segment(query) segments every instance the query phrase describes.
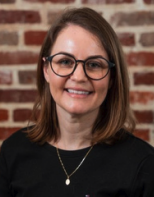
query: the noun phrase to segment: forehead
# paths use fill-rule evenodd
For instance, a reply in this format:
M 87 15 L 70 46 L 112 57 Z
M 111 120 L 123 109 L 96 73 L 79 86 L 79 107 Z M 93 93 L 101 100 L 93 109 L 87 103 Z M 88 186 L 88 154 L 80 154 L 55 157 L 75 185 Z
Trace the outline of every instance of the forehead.
M 56 39 L 53 45 L 52 50 L 53 53 L 59 52 L 62 50 L 64 50 L 68 52 L 72 52 L 73 49 L 74 53 L 76 50 L 80 50 L 85 52 L 87 51 L 90 53 L 90 49 L 92 53 L 96 52 L 97 53 L 100 51 L 106 52 L 100 40 L 97 36 L 93 34 L 89 31 L 77 25 L 71 24 L 70 24 L 61 30 Z M 92 55 L 94 54 L 91 54 Z

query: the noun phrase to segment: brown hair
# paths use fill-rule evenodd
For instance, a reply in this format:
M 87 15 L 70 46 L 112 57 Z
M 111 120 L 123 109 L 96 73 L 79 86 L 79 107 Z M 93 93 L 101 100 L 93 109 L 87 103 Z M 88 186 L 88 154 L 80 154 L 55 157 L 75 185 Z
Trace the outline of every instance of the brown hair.
M 100 108 L 99 114 L 93 126 L 93 134 L 92 143 L 104 142 L 107 143 L 113 141 L 117 138 L 118 134 L 125 130 L 131 132 L 135 129 L 135 122 L 134 117 L 130 108 L 129 97 L 129 81 L 127 67 L 122 49 L 116 34 L 112 28 L 109 24 L 100 14 L 89 8 L 80 8 L 74 9 L 66 10 L 56 19 L 49 30 L 42 46 L 38 62 L 37 73 L 37 79 L 38 97 L 33 109 L 33 118 L 37 116 L 38 110 L 40 111 L 38 117 L 36 118 L 35 125 L 29 130 L 28 135 L 31 140 L 38 143 L 42 144 L 50 140 L 57 140 L 59 136 L 58 129 L 59 128 L 58 123 L 55 104 L 49 89 L 49 86 L 44 77 L 43 70 L 44 64 L 42 60 L 42 57 L 50 56 L 52 47 L 57 37 L 62 30 L 70 24 L 78 25 L 83 28 L 95 35 L 100 41 L 100 42 L 105 49 L 111 62 L 115 63 L 116 67 L 111 69 L 111 86 L 109 90 L 105 100 L 102 104 Z

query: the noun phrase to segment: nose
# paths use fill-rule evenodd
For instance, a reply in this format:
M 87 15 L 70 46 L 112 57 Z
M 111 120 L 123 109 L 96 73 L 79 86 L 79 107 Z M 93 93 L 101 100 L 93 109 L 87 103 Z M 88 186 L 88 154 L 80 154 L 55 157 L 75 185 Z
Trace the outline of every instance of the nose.
M 88 79 L 85 73 L 84 69 L 83 65 L 84 67 L 84 62 L 82 61 L 78 61 L 76 67 L 76 68 L 70 77 L 72 80 L 79 81 L 87 81 Z

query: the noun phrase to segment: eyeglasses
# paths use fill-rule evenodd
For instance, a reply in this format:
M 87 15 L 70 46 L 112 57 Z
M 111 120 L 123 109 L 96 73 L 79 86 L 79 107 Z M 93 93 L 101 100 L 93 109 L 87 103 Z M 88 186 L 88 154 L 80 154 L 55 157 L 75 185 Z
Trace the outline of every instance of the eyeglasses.
M 90 57 L 85 60 L 76 60 L 72 55 L 65 53 L 58 53 L 56 54 L 45 58 L 45 59 L 50 62 L 51 68 L 53 72 L 57 75 L 61 77 L 66 77 L 72 74 L 73 74 L 76 69 L 79 62 L 80 62 L 83 64 L 83 68 L 85 75 L 89 78 L 93 80 L 99 80 L 103 78 L 108 74 L 110 69 L 115 66 L 115 64 L 110 62 L 101 56 L 96 56 Z

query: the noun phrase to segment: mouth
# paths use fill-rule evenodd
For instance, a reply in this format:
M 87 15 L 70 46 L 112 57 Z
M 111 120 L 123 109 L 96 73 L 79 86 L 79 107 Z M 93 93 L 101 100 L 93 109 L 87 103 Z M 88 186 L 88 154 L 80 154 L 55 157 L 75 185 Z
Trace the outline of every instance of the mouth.
M 85 91 L 81 90 L 83 91 L 79 90 L 69 89 L 64 89 L 68 92 L 74 94 L 84 95 L 88 95 L 92 93 L 93 92 L 87 91 Z

